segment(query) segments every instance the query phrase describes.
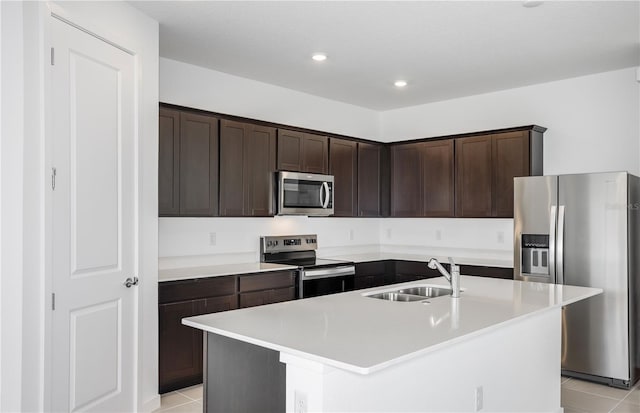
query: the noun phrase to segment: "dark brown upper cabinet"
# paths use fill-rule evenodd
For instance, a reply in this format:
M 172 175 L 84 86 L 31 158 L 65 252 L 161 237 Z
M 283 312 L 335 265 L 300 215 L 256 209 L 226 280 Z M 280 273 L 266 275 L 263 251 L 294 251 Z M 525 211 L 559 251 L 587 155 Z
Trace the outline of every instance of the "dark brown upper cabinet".
M 220 216 L 273 216 L 272 180 L 276 164 L 276 129 L 249 123 L 222 120 L 220 127 Z
M 492 216 L 499 217 L 513 217 L 514 209 L 514 193 L 513 188 L 514 182 L 513 178 L 532 175 L 536 173 L 531 170 L 530 159 L 530 149 L 531 147 L 529 133 L 526 131 L 518 131 L 493 135 L 492 148 L 493 182 Z
M 159 216 L 216 216 L 218 211 L 218 118 L 182 111 L 160 108 L 159 157 Z
M 455 143 L 456 157 L 456 216 L 461 217 L 492 217 L 492 138 L 490 134 L 482 136 L 456 139 Z
M 530 130 L 513 131 L 473 137 L 456 138 L 456 217 L 513 217 L 513 178 L 523 176 L 542 175 L 542 132 L 538 129 L 534 128 Z
M 398 145 L 392 147 L 392 199 L 392 216 L 401 217 L 455 217 L 454 198 L 454 148 L 452 140 L 438 140 Z
M 282 129 L 278 129 L 277 152 L 277 166 L 278 170 L 292 171 L 325 174 L 328 173 L 328 138 L 325 136 Z
M 329 138 L 329 173 L 334 176 L 334 216 L 345 217 L 352 217 L 357 215 L 357 210 L 358 202 L 357 197 L 358 193 L 357 189 L 358 179 L 358 142 L 335 138 Z
M 392 146 L 391 151 L 391 216 L 398 217 L 415 217 L 422 216 L 421 208 L 422 192 L 421 167 L 422 160 L 421 149 L 422 143 L 412 143 Z
M 428 217 L 455 217 L 455 201 L 454 192 L 455 184 L 454 179 L 455 175 L 454 170 L 454 143 L 451 139 L 428 142 L 421 143 L 422 191 L 422 215 Z
M 217 216 L 218 210 L 218 119 L 210 116 L 182 112 L 180 120 L 180 216 Z
M 180 139 L 180 112 L 176 110 L 160 108 L 159 113 L 159 149 L 158 190 L 159 216 L 178 216 L 180 211 L 179 206 L 179 193 Z
M 388 213 L 388 202 L 385 213 L 384 201 L 385 195 L 388 199 L 388 193 L 384 193 L 385 185 L 385 173 L 388 173 L 388 150 L 386 158 L 387 163 L 385 163 L 385 147 L 382 145 L 363 143 L 358 143 L 358 178 L 357 191 L 358 195 L 357 200 L 357 216 L 362 217 L 379 217 Z M 388 178 L 385 186 L 388 190 Z

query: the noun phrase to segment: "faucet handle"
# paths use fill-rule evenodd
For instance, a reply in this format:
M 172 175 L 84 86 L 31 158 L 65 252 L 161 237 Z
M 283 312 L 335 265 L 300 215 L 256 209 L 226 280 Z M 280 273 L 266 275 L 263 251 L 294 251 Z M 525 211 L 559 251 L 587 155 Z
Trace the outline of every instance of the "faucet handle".
M 448 257 L 448 260 L 451 266 L 455 266 L 457 264 L 455 264 L 453 259 L 452 257 Z

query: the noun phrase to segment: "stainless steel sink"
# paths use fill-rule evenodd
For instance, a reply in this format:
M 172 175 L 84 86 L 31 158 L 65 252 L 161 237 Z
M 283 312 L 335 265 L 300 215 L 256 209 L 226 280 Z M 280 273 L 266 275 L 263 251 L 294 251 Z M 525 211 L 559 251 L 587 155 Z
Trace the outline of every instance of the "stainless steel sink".
M 408 294 L 404 294 L 396 292 L 385 292 L 381 293 L 376 293 L 369 295 L 365 295 L 368 297 L 386 300 L 391 301 L 405 302 L 409 302 L 425 300 L 427 297 Z
M 434 286 L 416 286 L 414 287 L 409 287 L 396 290 L 380 292 L 374 292 L 366 294 L 363 296 L 390 301 L 407 302 L 423 301 L 429 298 L 433 298 L 451 294 L 452 292 L 451 288 Z
M 437 297 L 445 295 L 451 295 L 452 291 L 450 288 L 443 287 L 427 286 L 417 286 L 419 287 L 414 287 L 403 289 L 398 290 L 397 293 L 402 294 L 407 294 L 426 297 L 430 298 Z

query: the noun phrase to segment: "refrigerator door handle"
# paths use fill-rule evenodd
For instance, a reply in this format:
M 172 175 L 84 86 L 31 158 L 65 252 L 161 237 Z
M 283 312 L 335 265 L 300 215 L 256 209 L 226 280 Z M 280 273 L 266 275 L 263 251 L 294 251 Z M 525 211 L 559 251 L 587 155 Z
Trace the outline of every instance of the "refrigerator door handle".
M 557 253 L 556 262 L 557 284 L 564 284 L 564 263 L 563 265 L 564 257 L 564 236 L 565 214 L 565 206 L 561 204 L 558 208 L 558 222 L 557 249 Z
M 551 282 L 556 283 L 556 256 L 555 252 L 556 250 L 556 228 L 557 208 L 555 204 L 550 207 L 549 230 L 549 255 L 548 257 Z

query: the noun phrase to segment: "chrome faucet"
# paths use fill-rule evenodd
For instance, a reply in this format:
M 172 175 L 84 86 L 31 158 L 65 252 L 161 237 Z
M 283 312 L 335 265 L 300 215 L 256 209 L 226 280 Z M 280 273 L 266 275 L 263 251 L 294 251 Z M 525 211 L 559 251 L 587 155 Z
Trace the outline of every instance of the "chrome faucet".
M 450 269 L 451 274 L 439 263 L 437 259 L 431 258 L 428 263 L 428 267 L 432 269 L 437 269 L 449 282 L 451 286 L 452 291 L 451 296 L 454 298 L 460 298 L 460 270 L 458 265 L 456 265 L 451 257 L 449 257 Z

